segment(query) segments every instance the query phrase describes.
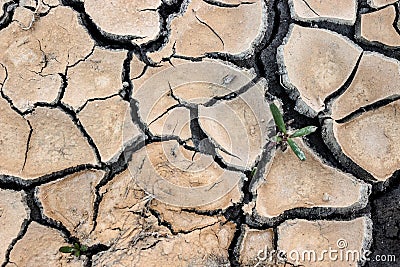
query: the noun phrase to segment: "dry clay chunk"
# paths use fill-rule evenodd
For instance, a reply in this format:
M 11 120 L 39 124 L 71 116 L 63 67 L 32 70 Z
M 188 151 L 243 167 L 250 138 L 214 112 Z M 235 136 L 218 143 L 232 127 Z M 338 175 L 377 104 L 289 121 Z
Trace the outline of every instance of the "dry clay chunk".
M 337 22 L 347 24 L 353 25 L 356 19 L 357 0 L 326 0 L 322 1 L 318 0 L 289 0 L 292 7 L 292 16 L 296 19 L 303 21 L 314 21 L 325 20 Z
M 264 16 L 267 12 L 266 7 L 263 1 L 257 0 L 245 4 L 241 4 L 233 8 L 214 5 L 207 3 L 214 1 L 192 0 L 187 6 L 184 13 L 172 19 L 170 24 L 171 34 L 168 42 L 161 52 L 151 53 L 150 57 L 155 61 L 159 61 L 164 57 L 168 57 L 173 54 L 174 49 L 176 54 L 194 57 L 198 57 L 210 52 L 224 52 L 232 54 L 239 54 L 252 49 L 252 43 L 258 40 L 265 30 L 267 20 Z
M 27 144 L 30 131 L 30 128 L 27 121 L 11 108 L 9 104 L 4 99 L 0 98 L 0 174 L 19 176 L 23 168 L 25 160 L 25 153 L 27 148 Z
M 179 136 L 183 141 L 191 137 L 189 126 L 190 119 L 189 110 L 183 107 L 172 108 L 179 103 L 171 96 L 169 85 L 188 82 L 185 79 L 190 76 L 187 67 L 182 67 L 181 62 L 174 62 L 175 69 L 171 64 L 162 64 L 155 68 L 148 68 L 144 74 L 138 78 L 132 80 L 134 88 L 133 97 L 138 103 L 140 116 L 143 121 L 147 124 L 152 133 L 159 136 L 166 135 L 174 135 Z M 200 93 L 201 94 L 200 90 L 195 92 L 187 92 L 190 98 Z M 134 61 L 130 68 L 135 67 L 140 69 L 136 61 Z
M 260 260 L 260 258 L 266 257 L 268 260 L 268 252 L 271 252 L 274 248 L 274 234 L 273 229 L 260 230 L 252 229 L 245 225 L 239 252 L 240 258 L 240 262 L 241 266 L 255 266 Z
M 214 224 L 224 219 L 222 216 L 212 216 L 202 215 L 190 212 L 184 211 L 183 212 L 181 208 L 165 204 L 157 200 L 153 200 L 152 203 L 151 208 L 157 211 L 162 220 L 168 222 L 171 226 L 171 228 L 175 233 L 180 232 L 188 232 L 203 228 Z
M 179 207 L 168 205 L 156 200 L 153 200 L 151 206 L 155 210 L 159 212 L 159 216 L 170 224 L 172 229 L 176 232 L 181 232 L 179 231 L 187 232 L 192 231 L 196 229 L 200 229 L 214 224 L 218 222 L 223 221 L 223 217 L 219 215 L 217 216 L 213 216 L 198 214 L 196 212 L 188 211 Z M 241 186 L 240 182 L 237 186 L 227 194 L 214 202 L 206 205 L 200 206 L 195 208 L 196 211 L 206 211 L 225 210 L 229 207 L 240 202 L 242 198 Z
M 121 235 L 134 229 L 139 228 L 136 214 L 143 212 L 146 207 L 150 207 L 159 213 L 160 218 L 169 223 L 175 232 L 187 232 L 213 225 L 222 220 L 222 216 L 214 216 L 201 215 L 185 211 L 178 207 L 167 205 L 148 196 L 139 186 L 135 184 L 135 179 L 130 172 L 127 170 L 115 177 L 105 186 L 100 191 L 103 197 L 99 207 L 99 211 L 97 219 L 97 226 L 92 236 L 94 242 L 102 242 L 106 244 L 110 244 L 117 241 Z M 212 204 L 200 207 L 203 210 L 210 210 L 225 209 L 234 203 L 238 203 L 241 198 L 241 193 L 239 187 L 219 200 Z
M 99 205 L 96 227 L 90 236 L 94 243 L 101 243 L 109 245 L 119 241 L 122 235 L 123 236 L 135 229 L 139 229 L 140 227 L 139 215 L 136 215 L 144 208 L 147 203 L 148 199 L 146 194 L 139 186 L 135 184 L 135 179 L 129 171 L 130 170 L 126 170 L 117 175 L 106 185 L 100 189 L 100 193 L 103 197 Z
M 93 215 L 93 209 L 95 198 L 95 187 L 104 175 L 104 171 L 83 171 L 68 176 L 59 181 L 49 183 L 39 187 L 38 193 L 38 197 L 42 204 L 43 208 L 43 213 L 48 217 L 60 222 L 75 236 L 76 236 L 82 240 L 87 239 L 93 225 L 92 221 Z
M 370 42 L 377 42 L 388 46 L 395 47 L 400 47 L 400 37 L 399 30 L 394 28 L 397 27 L 393 25 L 396 18 L 396 10 L 394 6 L 389 6 L 380 10 L 365 14 L 361 14 L 361 24 L 358 30 L 358 35 Z
M 86 139 L 73 122 L 69 116 L 59 109 L 36 108 L 34 112 L 25 117 L 31 123 L 32 129 L 32 134 L 30 139 L 28 152 L 25 166 L 21 174 L 24 178 L 29 179 L 83 164 L 96 164 L 97 160 L 94 151 L 89 145 Z
M 7 190 L 0 189 L 0 262 L 4 262 L 6 253 L 8 247 L 11 243 L 18 235 L 21 229 L 23 222 L 29 218 L 29 212 L 26 203 L 25 205 L 24 193 Z
M 336 99 L 332 106 L 332 113 L 331 117 L 335 120 L 338 120 L 365 106 L 394 95 L 400 95 L 400 90 L 398 86 L 400 83 L 400 66 L 399 61 L 382 55 L 377 53 L 369 52 L 364 52 L 355 75 L 350 85 L 346 91 Z
M 82 111 L 78 113 L 78 117 L 85 129 L 92 138 L 98 149 L 103 162 L 109 161 L 118 157 L 121 152 L 130 141 L 134 140 L 141 135 L 137 126 L 133 123 L 130 111 L 130 107 L 129 103 L 123 100 L 118 95 L 105 100 L 97 100 L 89 102 Z
M 349 221 L 326 221 L 322 220 L 314 221 L 301 220 L 299 219 L 286 221 L 278 227 L 278 250 L 283 250 L 287 252 L 288 262 L 295 264 L 300 264 L 309 267 L 332 267 L 330 266 L 340 267 L 357 266 L 357 262 L 361 258 L 363 251 L 367 250 L 372 237 L 372 221 L 366 217 L 362 217 Z M 357 251 L 354 255 L 352 253 L 348 254 L 349 250 L 350 252 Z M 328 250 L 337 251 L 330 254 Z M 343 260 L 339 257 L 343 252 Z M 346 261 L 346 254 L 349 258 Z M 356 257 L 353 260 L 352 256 Z
M 386 5 L 392 4 L 398 1 L 399 0 L 367 0 L 368 4 L 373 7 L 376 8 L 382 7 Z
M 3 30 L 0 36 L 0 62 L 8 69 L 8 78 L 3 87 L 3 91 L 13 102 L 16 107 L 22 111 L 32 108 L 35 103 L 40 102 L 54 102 L 58 96 L 62 82 L 59 73 L 64 73 L 66 69 L 67 65 L 72 65 L 89 54 L 93 46 L 93 41 L 82 26 L 78 22 L 77 14 L 69 8 L 63 7 L 58 7 L 53 9 L 45 16 L 36 21 L 33 28 L 28 31 L 22 29 L 18 22 L 14 22 L 8 27 Z
M 362 208 L 367 204 L 369 192 L 369 186 L 365 183 L 358 181 L 353 177 L 337 170 L 322 163 L 320 159 L 308 148 L 301 141 L 297 141 L 298 144 L 305 153 L 307 161 L 299 161 L 295 154 L 289 149 L 284 152 L 277 151 L 273 160 L 265 169 L 264 179 L 256 190 L 257 194 L 256 207 L 256 211 L 260 216 L 269 218 L 280 215 L 287 210 L 302 207 L 306 208 L 319 207 L 346 208 L 357 206 Z
M 137 41 L 141 43 L 154 39 L 160 31 L 160 18 L 156 9 L 161 5 L 162 1 L 160 0 L 137 0 L 133 1 L 129 0 L 111 0 L 107 1 L 85 0 L 84 3 L 85 9 L 99 28 L 110 34 L 134 36 L 139 38 Z
M 123 63 L 126 57 L 126 52 L 122 51 L 107 50 L 95 47 L 92 54 L 84 61 L 82 61 L 73 67 L 70 67 L 67 74 L 68 82 L 62 102 L 77 110 L 85 104 L 87 100 L 97 98 L 103 98 L 117 93 L 122 87 L 121 73 L 123 72 Z
M 58 0 L 43 0 L 43 3 L 49 6 L 56 6 L 60 5 L 60 1 Z
M 264 98 L 264 85 L 260 82 L 255 85 L 252 81 L 252 74 L 232 67 L 217 61 L 206 61 L 197 63 L 176 64 L 172 67 L 163 66 L 159 71 L 151 70 L 152 76 L 149 72 L 133 84 L 137 87 L 133 96 L 138 102 L 139 110 L 141 117 L 153 133 L 159 135 L 178 135 L 181 139 L 185 140 L 191 137 L 190 120 L 189 110 L 182 107 L 174 107 L 181 102 L 199 106 L 199 121 L 202 128 L 212 139 L 220 154 L 227 162 L 245 168 L 249 168 L 260 154 L 266 141 L 267 125 L 271 118 L 268 106 Z M 230 101 L 212 101 L 216 98 L 231 94 L 240 89 L 247 85 L 248 90 Z
M 376 179 L 384 181 L 390 177 L 396 170 L 400 169 L 400 143 L 398 142 L 400 129 L 400 101 L 396 101 L 386 106 L 364 113 L 357 117 L 347 122 L 339 124 L 334 122 L 333 127 L 334 135 L 344 154 L 361 167 L 373 175 Z
M 263 148 L 267 142 L 268 128 L 268 122 L 273 119 L 268 106 L 268 104 L 264 98 L 264 89 L 262 84 L 256 84 L 247 91 L 239 96 L 235 99 L 227 101 L 221 101 L 210 107 L 199 106 L 199 122 L 201 127 L 212 139 L 219 148 L 218 152 L 224 159 L 228 163 L 245 168 L 251 168 L 257 158 L 261 155 Z
M 203 226 L 200 230 L 188 229 L 188 234 L 180 233 L 173 236 L 165 226 L 158 226 L 157 218 L 146 211 L 151 200 L 141 188 L 136 185 L 134 176 L 127 170 L 117 176 L 101 189 L 102 200 L 100 204 L 96 227 L 91 236 L 94 243 L 100 242 L 112 246 L 107 252 L 97 254 L 93 259 L 95 266 L 116 266 L 120 265 L 139 266 L 179 266 L 192 263 L 204 266 L 210 266 L 210 264 L 227 263 L 227 251 L 236 229 L 232 223 L 228 223 L 221 217 L 217 220 L 202 221 L 199 217 L 196 218 L 198 224 Z
M 218 61 L 208 60 L 201 62 L 182 63 L 181 61 L 173 62 L 174 66 L 164 65 L 158 68 L 149 68 L 143 76 L 138 79 L 133 80 L 134 88 L 133 98 L 137 100 L 141 119 L 146 123 L 153 134 L 160 135 L 178 135 L 183 141 L 191 137 L 190 126 L 190 114 L 187 108 L 179 107 L 175 107 L 180 101 L 196 105 L 208 103 L 212 98 L 227 95 L 250 83 L 252 87 L 257 87 L 251 95 L 257 95 L 257 108 L 263 108 L 262 104 L 263 92 L 264 88 L 260 85 L 251 84 L 252 74 L 240 69 L 235 68 Z
M 243 177 L 242 173 L 223 169 L 215 163 L 212 156 L 200 153 L 197 153 L 193 158 L 193 151 L 187 150 L 174 141 L 167 141 L 160 143 L 151 143 L 134 154 L 129 165 L 129 169 L 139 186 L 159 200 L 165 203 L 181 207 L 196 207 L 206 205 L 216 201 L 232 191 Z
M 131 80 L 137 79 L 143 75 L 144 75 L 144 72 L 146 65 L 143 61 L 140 60 L 135 56 L 134 55 L 130 63 L 130 76 Z M 148 71 L 148 69 L 145 70 Z M 135 89 L 135 86 L 134 87 Z
M 297 101 L 297 108 L 302 112 L 314 116 L 320 111 L 324 110 L 324 102 L 325 98 L 340 88 L 345 82 L 354 68 L 362 50 L 352 42 L 346 38 L 334 32 L 322 29 L 307 28 L 296 25 L 292 25 L 287 38 L 284 44 L 278 48 L 278 61 L 283 72 L 282 78 L 284 86 L 288 88 L 296 97 L 298 93 L 301 102 Z
M 70 246 L 70 244 L 66 243 L 60 233 L 55 230 L 45 226 L 41 225 L 36 222 L 31 222 L 27 230 L 22 239 L 17 242 L 11 252 L 10 257 L 9 264 L 5 265 L 8 267 L 27 266 L 32 267 L 44 267 L 44 260 L 46 266 L 75 267 L 84 267 L 84 261 L 76 259 L 69 260 L 67 254 L 62 254 L 58 249 L 63 246 Z
M 155 238 L 151 236 L 157 236 L 157 232 L 142 232 L 142 238 L 134 247 L 131 242 L 126 246 L 120 247 L 116 246 L 115 249 L 102 253 L 97 254 L 93 258 L 93 264 L 96 266 L 159 266 L 225 266 L 229 264 L 228 253 L 228 249 L 233 237 L 235 230 L 235 224 L 228 222 L 223 223 L 218 223 L 200 230 L 196 230 L 186 234 L 180 234 L 166 238 L 161 237 Z

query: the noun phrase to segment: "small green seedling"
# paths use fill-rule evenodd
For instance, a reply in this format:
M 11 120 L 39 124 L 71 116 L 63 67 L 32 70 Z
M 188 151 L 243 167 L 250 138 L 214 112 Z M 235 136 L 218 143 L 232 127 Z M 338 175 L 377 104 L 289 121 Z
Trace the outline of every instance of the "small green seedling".
M 72 254 L 77 257 L 79 258 L 81 254 L 83 254 L 88 250 L 87 246 L 83 245 L 81 245 L 78 243 L 74 243 L 74 245 L 73 247 L 69 246 L 64 246 L 59 248 L 59 251 L 62 253 L 68 253 Z
M 277 143 L 282 149 L 284 152 L 287 148 L 287 143 L 292 150 L 301 161 L 305 161 L 306 157 L 304 153 L 297 144 L 293 140 L 293 138 L 305 136 L 310 134 L 316 131 L 318 127 L 312 126 L 308 126 L 297 130 L 290 134 L 287 130 L 284 122 L 283 117 L 278 107 L 273 103 L 270 104 L 270 109 L 273 116 L 274 121 L 278 130 L 277 135 L 273 137 L 273 141 Z
M 257 167 L 254 167 L 251 171 L 250 177 L 254 177 L 257 171 Z

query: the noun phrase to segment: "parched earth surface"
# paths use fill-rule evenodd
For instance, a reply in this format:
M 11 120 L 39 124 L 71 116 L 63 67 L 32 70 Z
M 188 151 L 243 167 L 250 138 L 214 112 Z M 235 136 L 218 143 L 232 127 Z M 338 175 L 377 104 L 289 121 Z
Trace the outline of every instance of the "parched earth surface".
M 399 2 L 391 0 L 136 0 L 81 0 L 0 0 L 0 266 L 327 266 L 400 266 L 400 45 Z M 277 147 L 272 138 L 277 132 L 268 106 L 272 101 L 280 107 L 290 132 L 308 125 L 318 126 L 317 132 L 296 141 L 308 159 L 300 162 L 292 151 Z M 82 247 L 80 257 L 58 251 L 62 247 Z

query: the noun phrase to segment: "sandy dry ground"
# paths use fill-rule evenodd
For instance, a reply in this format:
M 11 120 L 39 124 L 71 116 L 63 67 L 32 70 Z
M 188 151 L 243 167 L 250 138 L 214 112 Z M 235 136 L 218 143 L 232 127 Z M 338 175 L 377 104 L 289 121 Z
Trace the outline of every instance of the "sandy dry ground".
M 400 61 L 399 2 L 390 0 L 116 0 L 0 0 L 0 266 L 30 267 L 57 266 L 301 266 L 311 267 L 378 266 L 400 266 Z M 283 113 L 289 132 L 311 124 L 318 127 L 315 133 L 296 140 L 308 160 L 300 161 L 290 149 L 282 150 L 272 140 L 276 130 L 269 107 L 270 102 L 276 103 Z M 81 257 L 59 251 L 61 246 L 81 247 Z

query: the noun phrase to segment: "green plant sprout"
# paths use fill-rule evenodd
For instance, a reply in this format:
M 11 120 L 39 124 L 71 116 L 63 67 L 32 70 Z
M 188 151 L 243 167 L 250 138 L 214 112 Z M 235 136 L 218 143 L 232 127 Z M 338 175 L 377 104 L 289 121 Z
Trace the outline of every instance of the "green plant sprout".
M 278 144 L 284 152 L 287 148 L 287 144 L 288 144 L 297 157 L 302 161 L 306 160 L 306 157 L 304 153 L 293 139 L 294 138 L 305 136 L 311 134 L 317 130 L 317 126 L 307 126 L 303 128 L 297 130 L 290 134 L 287 130 L 283 118 L 282 114 L 277 106 L 273 103 L 270 103 L 270 109 L 275 123 L 277 128 L 278 128 L 278 132 L 276 136 L 274 136 L 272 140 Z
M 254 167 L 251 171 L 250 177 L 254 177 L 257 171 L 257 167 Z
M 59 251 L 62 253 L 68 253 L 72 254 L 77 257 L 79 258 L 81 254 L 84 254 L 88 249 L 88 247 L 84 245 L 80 245 L 79 243 L 74 243 L 73 247 L 69 246 L 63 246 L 59 248 Z

